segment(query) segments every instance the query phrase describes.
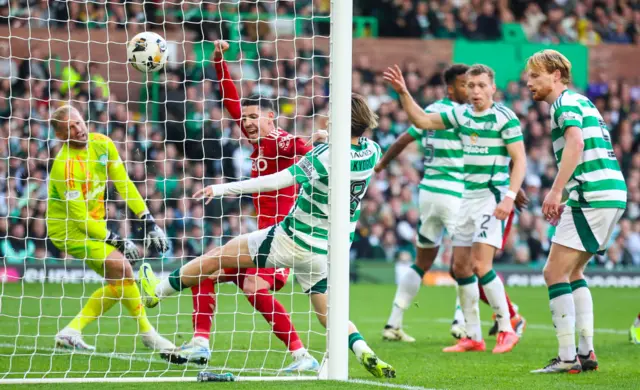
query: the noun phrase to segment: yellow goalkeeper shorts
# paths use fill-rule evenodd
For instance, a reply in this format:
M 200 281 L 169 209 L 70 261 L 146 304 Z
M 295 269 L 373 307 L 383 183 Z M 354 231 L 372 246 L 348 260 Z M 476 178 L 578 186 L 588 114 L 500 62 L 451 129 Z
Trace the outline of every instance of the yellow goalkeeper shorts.
M 101 241 L 94 240 L 86 237 L 82 238 L 68 238 L 65 240 L 59 240 L 52 238 L 51 240 L 58 249 L 70 255 L 79 260 L 85 261 L 90 268 L 100 275 L 104 277 L 104 263 L 106 259 L 116 248 Z

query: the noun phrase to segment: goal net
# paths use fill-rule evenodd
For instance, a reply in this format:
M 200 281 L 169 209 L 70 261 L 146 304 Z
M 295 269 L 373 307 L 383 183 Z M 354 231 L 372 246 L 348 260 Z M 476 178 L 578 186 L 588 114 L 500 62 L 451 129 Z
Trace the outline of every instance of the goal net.
M 52 165 L 63 147 L 49 121 L 51 112 L 67 103 L 80 111 L 90 133 L 106 135 L 111 139 L 130 177 L 158 226 L 167 234 L 171 246 L 165 254 L 143 246 L 144 224 L 125 196 L 117 191 L 113 176 L 102 189 L 89 161 L 83 185 L 84 196 L 103 201 L 107 229 L 133 241 L 160 278 L 195 257 L 222 245 L 240 234 L 255 231 L 261 221 L 251 196 L 227 197 L 206 203 L 192 195 L 205 185 L 243 179 L 294 156 L 266 155 L 272 152 L 249 143 L 225 101 L 237 108 L 240 99 L 259 94 L 275 106 L 274 125 L 306 143 L 318 129 L 327 129 L 329 110 L 330 62 L 330 1 L 221 0 L 217 1 L 101 0 L 3 2 L 0 6 L 0 159 L 0 249 L 2 253 L 0 309 L 0 380 L 126 381 L 131 380 L 195 380 L 197 372 L 232 373 L 240 378 L 259 377 L 291 378 L 280 371 L 292 362 L 290 350 L 272 328 L 278 309 L 272 305 L 264 316 L 252 306 L 240 283 L 216 283 L 209 306 L 193 317 L 195 300 L 190 289 L 145 312 L 154 330 L 178 347 L 193 340 L 195 327 L 207 328 L 206 312 L 212 313 L 208 365 L 168 363 L 145 344 L 139 309 L 123 300 L 136 298 L 97 272 L 103 266 L 88 243 L 82 257 L 77 249 L 59 245 L 65 229 L 55 229 L 46 221 L 52 195 Z M 257 294 L 271 294 L 283 306 L 305 348 L 321 363 L 327 352 L 327 332 L 320 325 L 306 295 L 291 275 L 272 291 L 261 287 Z M 167 67 L 158 73 L 143 74 L 127 64 L 126 42 L 141 31 L 153 31 L 166 39 L 169 55 Z M 83 341 L 96 350 L 56 349 L 56 337 L 73 322 Z M 214 59 L 214 41 L 222 39 L 230 45 L 223 58 L 228 74 L 221 75 Z M 96 291 L 111 286 L 119 289 L 123 302 L 104 296 L 95 297 Z M 88 301 L 99 299 L 101 304 L 86 312 Z M 76 180 L 78 173 L 65 171 L 65 180 Z M 100 215 L 100 210 L 87 210 L 89 219 Z M 139 263 L 132 267 L 136 276 Z M 282 217 L 288 210 L 277 210 Z

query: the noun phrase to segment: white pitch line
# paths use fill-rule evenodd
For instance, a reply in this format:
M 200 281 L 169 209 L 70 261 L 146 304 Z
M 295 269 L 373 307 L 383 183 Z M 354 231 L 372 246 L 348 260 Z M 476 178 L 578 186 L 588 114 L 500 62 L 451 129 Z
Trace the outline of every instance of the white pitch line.
M 344 382 L 349 383 L 367 385 L 381 387 L 391 388 L 395 388 L 409 390 L 436 390 L 434 389 L 428 389 L 423 387 L 407 385 L 397 384 L 386 382 L 379 382 L 368 380 L 354 379 L 350 379 Z

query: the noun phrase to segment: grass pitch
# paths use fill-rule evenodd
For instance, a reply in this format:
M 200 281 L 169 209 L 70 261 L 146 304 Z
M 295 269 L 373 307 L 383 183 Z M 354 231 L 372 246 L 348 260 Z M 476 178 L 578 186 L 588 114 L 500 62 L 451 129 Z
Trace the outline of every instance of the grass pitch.
M 369 344 L 380 357 L 397 367 L 398 378 L 390 381 L 374 379 L 350 355 L 350 377 L 366 383 L 306 382 L 263 382 L 209 383 L 217 387 L 245 389 L 259 387 L 263 389 L 302 388 L 306 389 L 371 388 L 378 384 L 402 388 L 493 389 L 576 389 L 594 385 L 598 388 L 640 389 L 640 347 L 628 343 L 627 330 L 638 312 L 640 293 L 635 289 L 592 289 L 595 309 L 595 345 L 600 364 L 600 372 L 575 375 L 536 376 L 528 372 L 541 367 L 556 354 L 556 340 L 550 318 L 546 289 L 539 288 L 509 288 L 508 292 L 528 321 L 524 337 L 512 353 L 494 356 L 490 351 L 495 344 L 495 338 L 486 337 L 488 351 L 484 353 L 446 354 L 440 351 L 454 341 L 448 332 L 454 304 L 454 289 L 449 287 L 423 287 L 414 306 L 405 314 L 405 330 L 418 339 L 413 345 L 381 341 L 380 333 L 388 316 L 395 290 L 392 285 L 351 285 L 351 317 Z M 115 389 L 207 386 L 188 382 L 202 369 L 196 365 L 178 366 L 168 364 L 146 350 L 135 336 L 136 326 L 131 319 L 119 317 L 126 314 L 118 303 L 104 317 L 88 326 L 84 333 L 86 341 L 98 347 L 93 356 L 53 351 L 53 337 L 79 310 L 85 298 L 90 295 L 97 285 L 9 284 L 2 285 L 0 313 L 0 379 L 18 378 L 95 377 L 101 378 L 179 376 L 185 378 L 185 383 L 99 384 L 75 384 L 75 388 Z M 291 361 L 280 341 L 270 334 L 270 328 L 231 284 L 220 287 L 213 343 L 214 352 L 207 370 L 247 375 L 270 375 Z M 185 292 L 182 296 L 163 301 L 159 308 L 148 310 L 152 322 L 161 333 L 179 344 L 191 338 L 191 292 Z M 292 312 L 294 323 L 306 346 L 320 359 L 325 346 L 324 332 L 309 309 L 308 299 L 296 287 L 286 286 L 278 297 Z M 485 304 L 482 308 L 483 332 L 488 332 L 491 313 Z M 64 389 L 71 385 L 36 385 Z

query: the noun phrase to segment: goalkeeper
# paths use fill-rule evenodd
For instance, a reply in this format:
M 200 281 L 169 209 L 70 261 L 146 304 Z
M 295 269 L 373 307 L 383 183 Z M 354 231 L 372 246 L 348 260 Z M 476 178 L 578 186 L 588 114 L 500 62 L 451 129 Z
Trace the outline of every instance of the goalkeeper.
M 107 229 L 104 201 L 107 180 L 113 181 L 118 191 L 132 211 L 145 222 L 147 246 L 152 243 L 161 252 L 168 250 L 168 242 L 164 233 L 155 223 L 138 191 L 128 176 L 123 163 L 112 140 L 103 134 L 90 133 L 79 111 L 72 106 L 66 105 L 59 108 L 52 114 L 51 123 L 57 137 L 63 144 L 53 163 L 49 177 L 47 219 L 47 226 L 50 239 L 58 249 L 86 262 L 89 267 L 105 278 L 107 283 L 93 292 L 83 308 L 71 322 L 55 336 L 55 344 L 57 348 L 91 351 L 96 348 L 84 342 L 80 334 L 84 328 L 120 301 L 138 325 L 138 331 L 141 335 L 143 344 L 150 349 L 159 350 L 162 357 L 171 361 L 175 345 L 158 334 L 147 318 L 138 287 L 134 280 L 131 264 L 141 258 L 135 243 Z

